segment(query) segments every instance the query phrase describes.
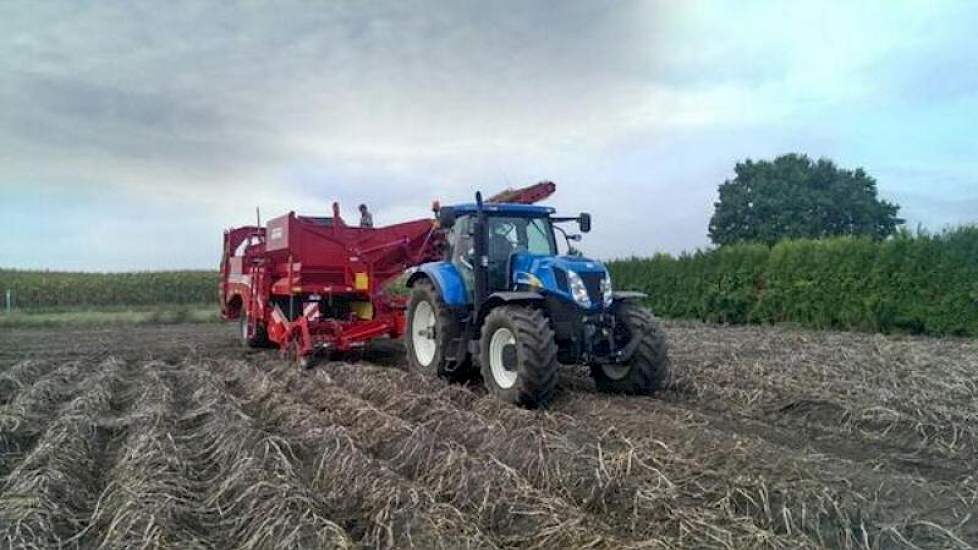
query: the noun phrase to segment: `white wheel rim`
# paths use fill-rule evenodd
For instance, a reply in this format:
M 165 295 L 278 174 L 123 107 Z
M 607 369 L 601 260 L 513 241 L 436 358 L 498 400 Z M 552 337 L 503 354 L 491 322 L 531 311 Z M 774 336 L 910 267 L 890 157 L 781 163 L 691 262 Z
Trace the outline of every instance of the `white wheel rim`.
M 437 344 L 434 332 L 435 331 L 436 319 L 433 308 L 428 301 L 420 301 L 415 308 L 411 329 L 412 337 L 412 342 L 416 359 L 422 366 L 429 366 L 434 359 L 435 354 L 437 350 Z
M 620 380 L 626 377 L 631 369 L 630 365 L 624 364 L 605 364 L 601 366 L 604 373 L 609 379 Z
M 489 352 L 490 367 L 493 377 L 497 385 L 505 390 L 515 385 L 519 373 L 515 370 L 511 370 L 507 369 L 504 362 L 503 356 L 506 346 L 511 345 L 515 345 L 516 341 L 513 332 L 507 328 L 502 328 L 496 329 L 490 341 Z

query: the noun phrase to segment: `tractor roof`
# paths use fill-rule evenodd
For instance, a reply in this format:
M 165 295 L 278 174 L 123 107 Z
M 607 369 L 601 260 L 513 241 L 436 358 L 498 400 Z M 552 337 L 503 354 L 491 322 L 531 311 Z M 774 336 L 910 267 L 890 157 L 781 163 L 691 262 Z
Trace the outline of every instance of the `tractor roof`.
M 484 203 L 483 208 L 487 213 L 494 214 L 507 214 L 517 216 L 547 216 L 555 212 L 554 208 L 546 206 L 512 203 Z M 471 214 L 476 212 L 476 204 L 472 203 L 465 203 L 463 204 L 451 205 L 457 215 Z

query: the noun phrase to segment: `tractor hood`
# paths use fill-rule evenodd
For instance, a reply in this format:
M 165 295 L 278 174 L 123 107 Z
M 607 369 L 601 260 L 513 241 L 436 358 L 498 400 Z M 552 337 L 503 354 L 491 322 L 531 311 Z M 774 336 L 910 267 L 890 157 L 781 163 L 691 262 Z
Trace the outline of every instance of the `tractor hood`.
M 603 303 L 602 280 L 608 277 L 606 267 L 599 261 L 576 256 L 559 256 L 537 255 L 526 252 L 518 252 L 512 256 L 512 270 L 513 282 L 520 287 L 531 287 L 544 294 L 551 294 L 589 309 L 600 309 Z M 575 300 L 573 290 L 575 273 L 583 282 L 588 294 L 589 303 L 584 303 L 580 300 Z
M 536 255 L 526 252 L 518 252 L 513 255 L 512 264 L 512 271 L 515 277 L 518 272 L 530 273 L 539 277 L 547 271 L 557 268 L 582 274 L 606 274 L 606 268 L 601 262 L 586 258 L 575 256 L 560 256 Z

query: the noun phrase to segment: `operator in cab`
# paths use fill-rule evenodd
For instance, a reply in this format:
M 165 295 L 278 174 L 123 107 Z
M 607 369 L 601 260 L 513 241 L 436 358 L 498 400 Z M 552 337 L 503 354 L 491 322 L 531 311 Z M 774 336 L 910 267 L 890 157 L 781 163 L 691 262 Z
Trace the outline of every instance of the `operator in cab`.
M 359 226 L 363 228 L 370 228 L 374 227 L 372 215 L 369 211 L 366 204 L 360 204 L 358 208 L 361 216 Z

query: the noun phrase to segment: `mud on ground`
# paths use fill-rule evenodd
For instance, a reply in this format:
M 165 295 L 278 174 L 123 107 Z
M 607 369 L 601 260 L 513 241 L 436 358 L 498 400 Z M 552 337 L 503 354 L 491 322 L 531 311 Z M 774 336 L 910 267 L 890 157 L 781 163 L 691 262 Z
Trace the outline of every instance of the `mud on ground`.
M 476 386 L 449 385 L 404 371 L 399 344 L 381 341 L 364 355 L 300 371 L 271 352 L 240 349 L 232 326 L 196 325 L 97 330 L 9 330 L 0 334 L 0 548 L 681 548 L 970 548 L 978 544 L 978 342 L 760 328 L 735 328 L 673 322 L 667 325 L 675 373 L 672 387 L 653 399 L 597 394 L 585 368 L 565 368 L 558 397 L 548 411 L 527 411 L 496 402 Z

